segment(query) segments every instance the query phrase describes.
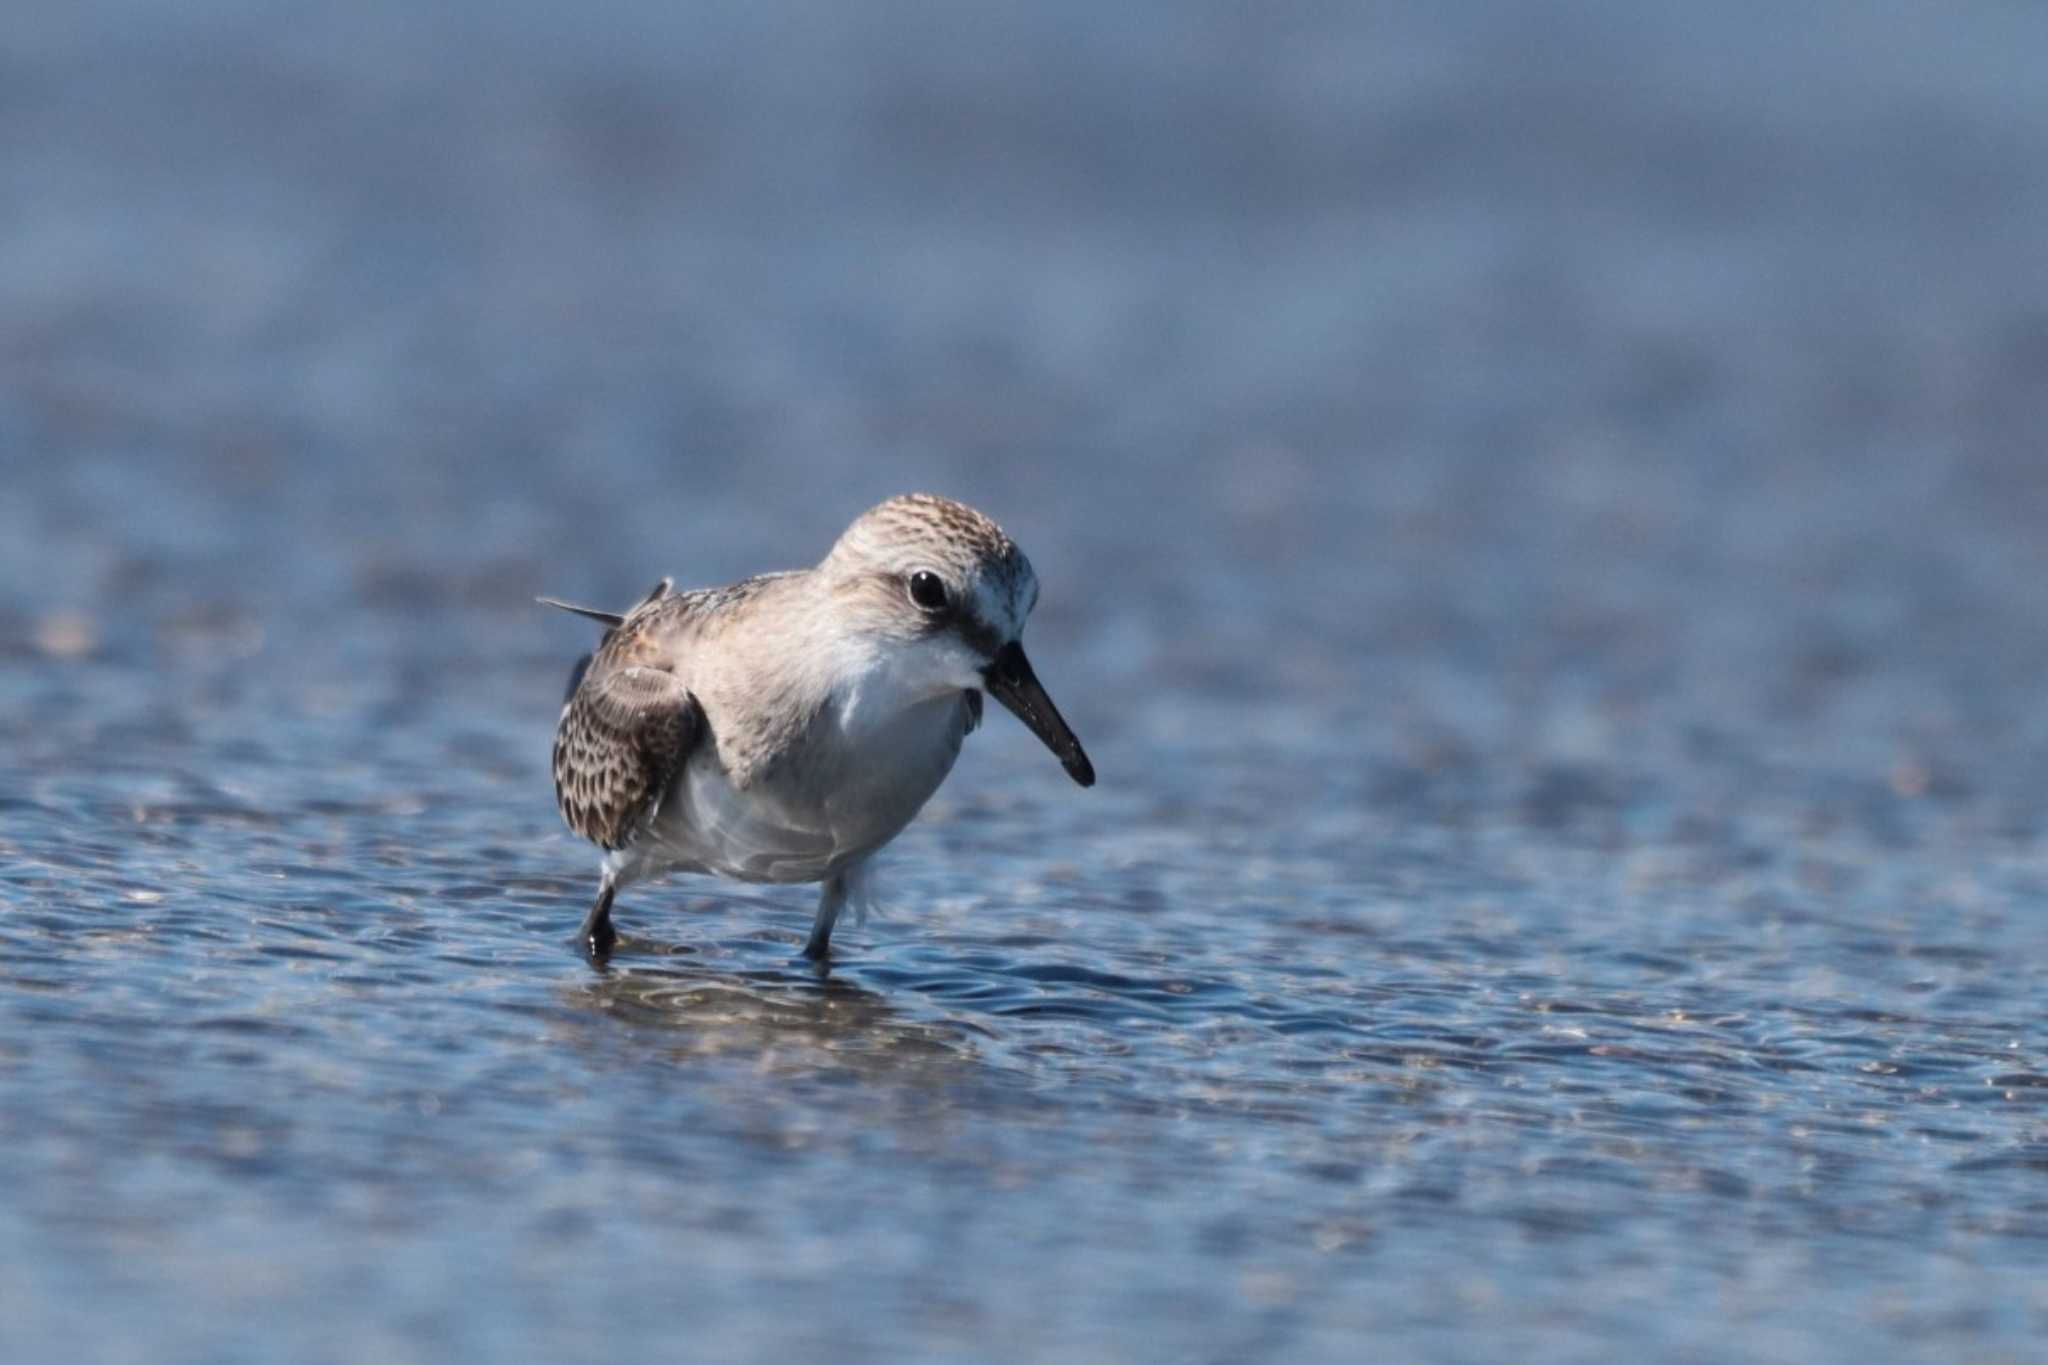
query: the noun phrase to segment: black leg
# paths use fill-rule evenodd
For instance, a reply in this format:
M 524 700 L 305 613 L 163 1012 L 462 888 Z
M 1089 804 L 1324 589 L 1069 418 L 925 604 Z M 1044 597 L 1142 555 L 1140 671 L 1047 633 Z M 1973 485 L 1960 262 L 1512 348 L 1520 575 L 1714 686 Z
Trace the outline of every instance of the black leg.
M 615 893 L 614 883 L 608 877 L 602 884 L 599 894 L 586 915 L 579 931 L 579 939 L 591 956 L 600 961 L 608 957 L 618 938 L 611 920 L 611 910 Z
M 830 938 L 835 924 L 846 898 L 846 889 L 843 877 L 835 876 L 825 882 L 812 932 L 802 955 L 816 963 L 823 963 L 828 959 Z

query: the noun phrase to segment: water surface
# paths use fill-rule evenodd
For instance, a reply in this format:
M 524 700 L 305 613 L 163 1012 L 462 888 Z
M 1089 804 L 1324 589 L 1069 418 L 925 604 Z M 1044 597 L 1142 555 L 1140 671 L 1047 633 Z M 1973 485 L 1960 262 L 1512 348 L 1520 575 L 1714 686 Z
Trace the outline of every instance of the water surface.
M 1909 10 L 1615 5 L 1246 13 L 1225 5 L 845 8 L 792 2 L 704 7 L 62 7 L 0 29 L 0 817 L 0 1354 L 11 1360 L 851 1359 L 2027 1360 L 2048 1331 L 2048 712 L 2042 711 L 2048 191 L 2048 26 L 2025 7 Z M 598 972 L 571 945 L 594 860 L 554 817 L 545 762 L 563 677 L 589 635 L 532 595 L 625 604 L 664 572 L 693 585 L 811 560 L 869 502 L 917 486 L 965 497 L 1006 522 L 1044 581 L 1031 651 L 1103 776 L 1087 793 L 1000 713 L 885 864 L 883 915 L 842 932 L 829 978 L 798 961 L 812 893 L 683 879 L 623 897 L 621 952 Z

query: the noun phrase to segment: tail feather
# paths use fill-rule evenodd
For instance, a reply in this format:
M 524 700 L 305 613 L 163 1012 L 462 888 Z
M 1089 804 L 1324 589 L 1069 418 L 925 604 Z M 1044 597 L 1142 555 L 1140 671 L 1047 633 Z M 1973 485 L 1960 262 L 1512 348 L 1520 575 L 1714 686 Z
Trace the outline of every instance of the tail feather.
M 535 599 L 539 604 L 556 608 L 594 620 L 610 628 L 616 628 L 623 624 L 625 618 L 622 614 L 609 612 L 573 604 L 556 599 L 545 597 L 539 597 Z
M 631 613 L 614 613 L 571 603 L 545 596 L 534 599 L 540 604 L 556 608 L 591 619 L 613 629 L 619 628 Z M 672 591 L 673 580 L 665 576 L 634 606 L 633 611 L 664 598 Z

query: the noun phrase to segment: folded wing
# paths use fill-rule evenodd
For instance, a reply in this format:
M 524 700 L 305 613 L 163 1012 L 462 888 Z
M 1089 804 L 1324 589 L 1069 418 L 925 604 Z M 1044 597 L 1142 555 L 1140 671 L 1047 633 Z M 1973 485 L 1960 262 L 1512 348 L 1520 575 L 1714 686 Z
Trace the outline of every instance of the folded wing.
M 623 848 L 646 821 L 651 819 L 703 733 L 703 713 L 695 698 L 670 670 L 653 664 L 612 662 L 602 648 L 563 708 L 553 751 L 553 773 L 560 812 L 571 829 L 609 850 Z

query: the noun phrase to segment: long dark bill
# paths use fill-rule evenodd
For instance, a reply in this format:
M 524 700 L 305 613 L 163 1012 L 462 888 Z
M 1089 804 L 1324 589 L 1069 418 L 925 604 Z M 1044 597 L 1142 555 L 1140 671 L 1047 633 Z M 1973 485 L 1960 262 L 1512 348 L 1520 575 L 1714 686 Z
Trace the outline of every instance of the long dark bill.
M 988 692 L 1016 716 L 1059 758 L 1069 775 L 1082 787 L 1091 787 L 1096 779 L 1092 764 L 1043 687 L 1018 642 L 1013 641 L 1003 646 L 983 673 Z

